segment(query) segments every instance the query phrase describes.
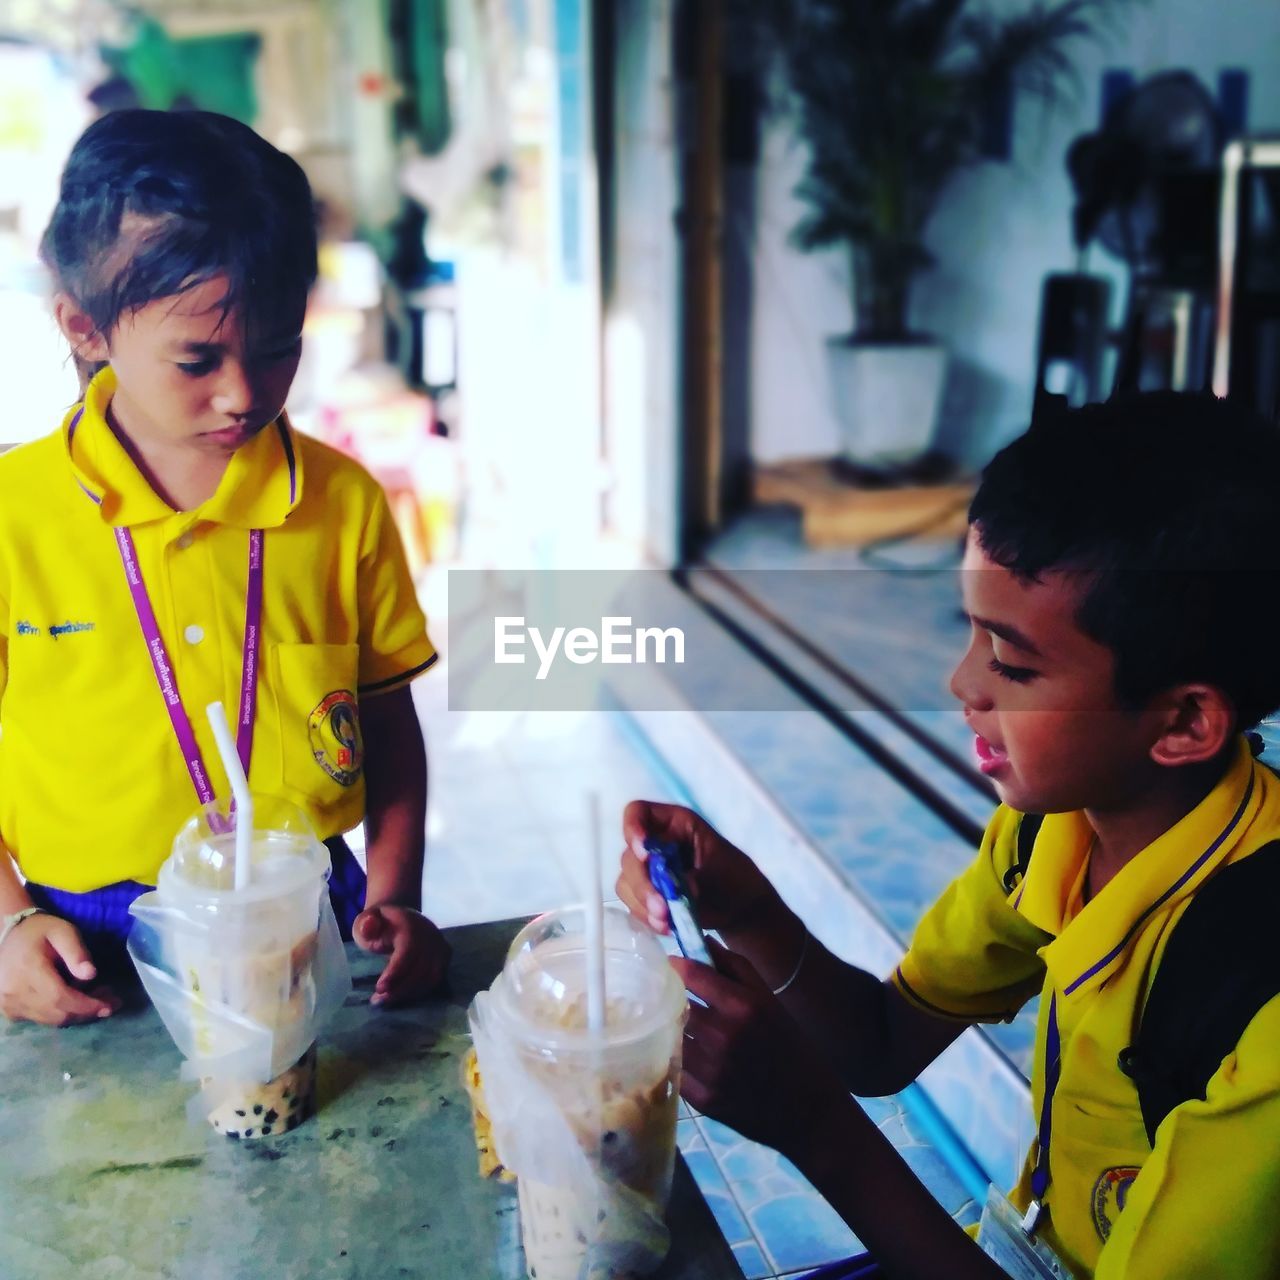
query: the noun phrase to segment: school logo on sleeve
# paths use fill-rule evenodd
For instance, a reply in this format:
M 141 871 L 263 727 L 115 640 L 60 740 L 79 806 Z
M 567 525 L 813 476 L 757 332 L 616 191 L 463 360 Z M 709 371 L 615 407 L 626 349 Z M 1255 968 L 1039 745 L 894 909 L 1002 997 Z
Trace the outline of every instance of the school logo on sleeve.
M 1095 1183 L 1092 1195 L 1092 1217 L 1099 1237 L 1105 1244 L 1117 1219 L 1125 1206 L 1129 1190 L 1140 1171 L 1138 1167 L 1122 1166 L 1105 1169 Z
M 310 744 L 315 760 L 328 775 L 345 788 L 354 785 L 360 777 L 363 762 L 364 750 L 355 695 L 346 689 L 328 693 L 311 714 L 308 721 Z

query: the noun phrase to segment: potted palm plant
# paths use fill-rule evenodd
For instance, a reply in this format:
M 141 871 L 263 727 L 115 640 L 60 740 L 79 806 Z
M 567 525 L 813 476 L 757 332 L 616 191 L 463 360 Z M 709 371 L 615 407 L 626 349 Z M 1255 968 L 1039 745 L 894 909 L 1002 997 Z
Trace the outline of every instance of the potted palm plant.
M 779 58 L 794 127 L 809 149 L 806 171 L 796 193 L 807 208 L 791 237 L 802 250 L 845 244 L 851 252 L 854 329 L 828 340 L 828 362 L 847 461 L 873 471 L 892 473 L 910 469 L 930 449 L 946 367 L 946 347 L 910 326 L 912 281 L 933 261 L 925 242 L 927 225 L 955 175 L 991 154 L 992 119 L 1009 110 L 1015 90 L 1057 103 L 1073 83 L 1070 48 L 1126 0 L 1027 0 L 1018 10 L 960 0 L 750 0 L 749 9 L 764 24 L 765 47 Z

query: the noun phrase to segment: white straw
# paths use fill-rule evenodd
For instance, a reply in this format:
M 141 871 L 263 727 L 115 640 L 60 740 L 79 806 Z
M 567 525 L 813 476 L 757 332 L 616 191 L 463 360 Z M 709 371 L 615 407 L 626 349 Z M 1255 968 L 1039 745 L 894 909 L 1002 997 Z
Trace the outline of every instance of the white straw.
M 588 1027 L 593 1032 L 604 1033 L 606 1007 L 603 899 L 599 831 L 599 797 L 593 790 L 589 793 L 588 890 L 586 901 L 586 946 Z
M 253 829 L 253 807 L 247 779 L 221 702 L 215 702 L 208 705 L 206 712 L 235 801 L 235 847 L 234 884 L 237 891 L 246 888 L 251 878 L 250 864 Z

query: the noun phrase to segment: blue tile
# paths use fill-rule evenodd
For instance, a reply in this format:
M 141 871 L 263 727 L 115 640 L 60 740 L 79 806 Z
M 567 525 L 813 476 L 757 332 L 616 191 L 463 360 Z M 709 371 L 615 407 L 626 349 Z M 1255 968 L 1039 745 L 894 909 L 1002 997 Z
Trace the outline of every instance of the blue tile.
M 726 1241 L 734 1252 L 748 1279 L 772 1276 L 772 1268 L 766 1264 L 762 1250 L 720 1167 L 708 1146 L 704 1135 L 691 1118 L 677 1121 L 677 1139 L 682 1155 Z
M 700 1129 L 692 1123 L 691 1118 L 682 1115 L 677 1118 L 676 1132 L 677 1143 L 682 1153 L 691 1150 L 707 1150 L 705 1138 Z
M 971 1199 L 949 1165 L 937 1150 L 924 1145 L 907 1145 L 899 1149 L 900 1154 L 918 1178 L 946 1210 L 950 1214 L 957 1214 Z
M 857 1099 L 858 1103 L 871 1120 L 879 1126 L 892 1117 L 901 1117 L 902 1109 L 894 1096 L 885 1097 L 861 1097 Z
M 859 1252 L 862 1245 L 836 1213 L 816 1192 L 798 1190 L 791 1194 L 772 1198 L 758 1205 L 750 1215 L 752 1226 L 763 1241 L 769 1259 L 779 1273 L 817 1266 Z
M 744 1243 L 732 1246 L 734 1257 L 743 1273 L 744 1280 L 773 1280 L 775 1272 L 756 1243 Z
M 754 1234 L 763 1243 L 766 1258 L 776 1272 L 819 1265 L 859 1251 L 856 1237 L 827 1203 L 783 1156 L 767 1147 L 750 1142 L 718 1122 L 702 1117 L 697 1121 L 728 1180 Z
M 901 1106 L 892 1098 L 877 1098 L 875 1099 L 859 1099 L 863 1109 L 890 1143 L 899 1149 L 913 1140 L 907 1126 L 907 1118 Z
M 686 1152 L 682 1150 L 685 1160 L 725 1240 L 731 1245 L 756 1243 L 751 1229 L 741 1209 L 735 1201 L 723 1176 L 709 1152 Z

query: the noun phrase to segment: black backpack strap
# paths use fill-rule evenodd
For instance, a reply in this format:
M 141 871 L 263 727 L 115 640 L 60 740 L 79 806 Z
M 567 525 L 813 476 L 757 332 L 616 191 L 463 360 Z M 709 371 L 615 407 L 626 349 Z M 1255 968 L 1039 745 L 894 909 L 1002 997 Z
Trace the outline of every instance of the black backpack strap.
M 1280 900 L 1280 841 L 1274 841 L 1219 871 L 1195 894 L 1170 935 L 1149 991 L 1134 1044 L 1121 1052 L 1119 1065 L 1136 1083 L 1148 1140 L 1154 1145 L 1156 1129 L 1168 1113 L 1187 1099 L 1205 1099 L 1208 1083 L 1259 1010 L 1280 992 L 1280 948 L 1276 944 L 1276 905 Z
M 1003 884 L 1006 893 L 1012 893 L 1019 881 L 1024 878 L 1031 859 L 1036 837 L 1044 819 L 1044 815 L 1034 814 L 1024 814 L 1020 821 L 1016 835 L 1016 848 L 1017 860 L 1005 873 Z

